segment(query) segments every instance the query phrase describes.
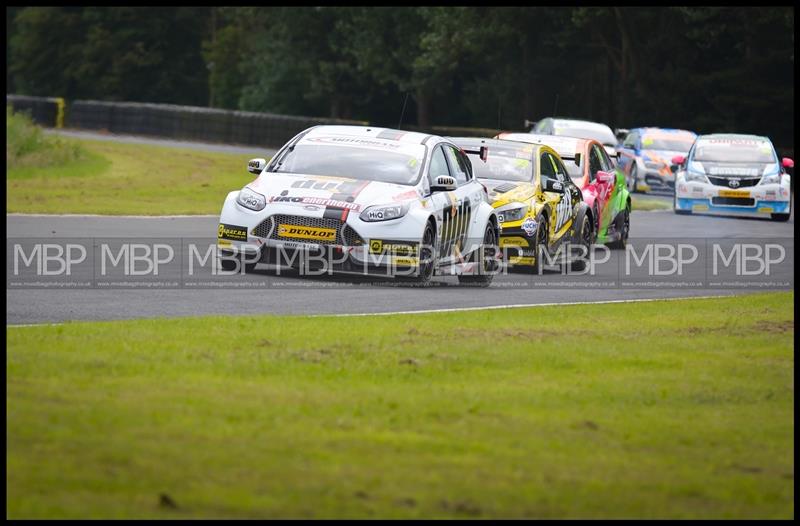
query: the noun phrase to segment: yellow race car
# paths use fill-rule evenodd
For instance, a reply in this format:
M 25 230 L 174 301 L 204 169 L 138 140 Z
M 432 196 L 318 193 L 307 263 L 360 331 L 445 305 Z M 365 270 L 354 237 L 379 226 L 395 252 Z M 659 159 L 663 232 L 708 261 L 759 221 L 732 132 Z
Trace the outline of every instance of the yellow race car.
M 462 137 L 450 139 L 469 156 L 475 177 L 486 186 L 490 200 L 496 211 L 501 228 L 499 242 L 502 254 L 509 265 L 525 267 L 539 274 L 544 264 L 569 264 L 572 270 L 583 270 L 596 234 L 594 227 L 596 223 L 591 210 L 582 199 L 582 192 L 571 180 L 558 153 L 550 147 L 542 144 L 529 144 L 491 139 Z

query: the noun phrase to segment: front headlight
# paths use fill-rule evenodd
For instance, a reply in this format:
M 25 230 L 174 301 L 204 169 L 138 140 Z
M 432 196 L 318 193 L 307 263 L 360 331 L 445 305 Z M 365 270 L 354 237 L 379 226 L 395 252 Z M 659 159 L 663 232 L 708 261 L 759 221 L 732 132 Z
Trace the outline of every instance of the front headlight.
M 253 191 L 246 187 L 242 189 L 237 197 L 237 203 L 242 206 L 251 210 L 258 211 L 264 209 L 266 205 L 266 198 L 261 194 Z
M 761 180 L 759 184 L 761 185 L 770 184 L 780 184 L 781 180 L 781 174 L 771 174 L 773 175 L 764 176 Z
M 684 177 L 687 182 L 699 182 L 709 184 L 709 182 L 705 174 L 697 172 L 686 171 Z
M 685 172 L 684 176 L 685 182 L 699 182 L 707 184 L 711 184 L 710 183 L 705 173 L 704 168 L 701 163 L 694 161 L 690 161 Z
M 527 213 L 528 209 L 528 205 L 520 203 L 511 203 L 499 208 L 497 211 L 497 216 L 500 223 L 516 221 L 521 220 Z
M 402 217 L 407 213 L 409 208 L 408 204 L 398 204 L 396 205 L 378 205 L 369 207 L 360 214 L 360 220 L 367 222 L 372 222 L 385 221 L 395 219 Z

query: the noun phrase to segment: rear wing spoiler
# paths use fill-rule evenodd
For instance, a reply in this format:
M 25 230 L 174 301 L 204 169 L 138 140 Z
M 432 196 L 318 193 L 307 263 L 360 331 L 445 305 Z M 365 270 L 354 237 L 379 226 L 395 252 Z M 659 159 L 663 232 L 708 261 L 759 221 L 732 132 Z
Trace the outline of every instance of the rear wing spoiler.
M 580 166 L 581 160 L 581 152 L 577 152 L 573 155 L 575 156 L 570 156 L 560 155 L 561 159 L 567 161 L 574 161 L 575 166 Z
M 488 146 L 482 146 L 478 149 L 467 149 L 465 148 L 461 150 L 466 154 L 478 155 L 483 162 L 487 162 L 488 154 Z

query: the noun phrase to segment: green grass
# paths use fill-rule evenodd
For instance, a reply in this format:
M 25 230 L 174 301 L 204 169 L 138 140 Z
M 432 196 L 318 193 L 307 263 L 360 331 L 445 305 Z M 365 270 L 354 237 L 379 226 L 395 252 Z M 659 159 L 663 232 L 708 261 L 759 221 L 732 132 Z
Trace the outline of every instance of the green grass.
M 792 518 L 794 514 L 793 293 L 773 293 L 720 299 L 346 318 L 243 316 L 85 323 L 7 329 L 7 517 L 58 517 L 540 517 Z M 159 506 L 159 494 L 167 494 L 178 507 Z
M 246 172 L 247 154 L 228 154 L 159 146 L 128 144 L 78 139 L 60 139 L 66 143 L 79 145 L 87 153 L 83 158 L 46 167 L 33 165 L 7 168 L 7 212 L 57 214 L 62 213 L 124 215 L 206 214 L 219 214 L 228 191 L 242 188 L 255 177 Z
M 7 105 L 7 170 L 20 174 L 30 173 L 34 169 L 45 171 L 64 164 L 82 164 L 88 161 L 92 161 L 95 156 L 89 155 L 80 144 L 57 137 L 44 135 L 39 126 L 35 125 L 27 113 L 16 113 Z
M 242 187 L 254 178 L 246 172 L 247 154 L 228 154 L 162 146 L 119 143 L 81 139 L 68 139 L 42 135 L 39 129 L 31 125 L 17 126 L 21 131 L 12 131 L 9 123 L 7 151 L 12 152 L 12 142 L 22 144 L 35 143 L 35 153 L 25 155 L 23 160 L 7 162 L 7 212 L 16 213 L 131 215 L 218 214 L 227 193 Z M 658 200 L 643 199 L 632 196 L 632 210 L 670 209 L 671 203 Z M 18 122 L 22 117 L 7 117 L 7 123 Z M 25 139 L 30 136 L 37 138 L 33 141 Z
M 672 201 L 667 201 L 660 199 L 649 199 L 637 197 L 638 196 L 631 194 L 631 209 L 639 211 L 665 210 L 674 208 Z

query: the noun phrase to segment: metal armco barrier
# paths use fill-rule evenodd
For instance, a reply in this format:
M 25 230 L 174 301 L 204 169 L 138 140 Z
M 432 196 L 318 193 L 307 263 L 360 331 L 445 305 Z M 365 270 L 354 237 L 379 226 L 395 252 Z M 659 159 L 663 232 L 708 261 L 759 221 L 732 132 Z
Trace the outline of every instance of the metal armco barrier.
M 104 130 L 113 133 L 144 135 L 233 144 L 279 147 L 299 132 L 309 127 L 321 124 L 366 125 L 365 121 L 291 116 L 253 112 L 246 112 L 167 104 L 106 102 L 78 100 L 70 105 L 67 122 L 69 127 L 90 130 Z
M 76 100 L 66 107 L 64 99 L 13 95 L 7 94 L 7 103 L 16 111 L 29 113 L 36 123 L 48 127 L 64 127 L 88 130 L 101 130 L 113 133 L 141 135 L 233 144 L 275 147 L 279 147 L 302 130 L 319 124 L 368 125 L 366 121 L 281 115 L 265 113 L 236 111 L 166 104 Z
M 28 113 L 34 122 L 43 126 L 61 128 L 64 124 L 65 102 L 63 98 L 57 97 L 35 97 L 15 95 L 7 95 L 7 105 L 11 106 L 15 112 L 21 112 Z

